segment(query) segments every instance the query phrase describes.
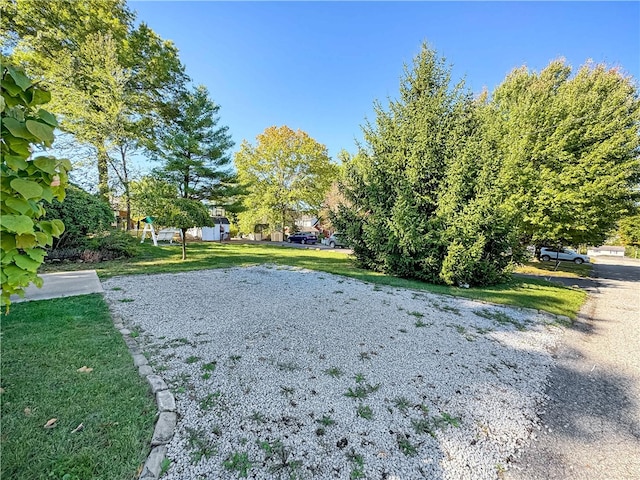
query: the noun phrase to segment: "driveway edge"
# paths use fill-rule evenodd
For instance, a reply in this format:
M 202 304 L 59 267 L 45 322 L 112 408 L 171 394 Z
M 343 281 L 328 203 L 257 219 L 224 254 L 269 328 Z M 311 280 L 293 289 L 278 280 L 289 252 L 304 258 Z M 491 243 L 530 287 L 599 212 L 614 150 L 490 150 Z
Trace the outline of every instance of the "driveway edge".
M 157 419 L 150 445 L 150 452 L 138 477 L 139 480 L 157 480 L 161 473 L 162 465 L 167 453 L 167 445 L 173 437 L 177 426 L 177 412 L 175 399 L 164 380 L 153 371 L 135 338 L 131 336 L 131 331 L 125 327 L 122 317 L 112 312 L 112 319 L 115 327 L 122 335 L 132 357 L 133 363 L 141 377 L 145 378 L 149 385 L 149 389 L 155 397 L 157 409 Z

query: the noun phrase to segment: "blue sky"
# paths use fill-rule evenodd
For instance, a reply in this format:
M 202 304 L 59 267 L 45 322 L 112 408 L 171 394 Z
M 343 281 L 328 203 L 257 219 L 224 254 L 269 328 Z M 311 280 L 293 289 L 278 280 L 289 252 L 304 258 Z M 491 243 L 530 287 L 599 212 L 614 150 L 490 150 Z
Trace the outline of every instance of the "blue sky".
M 175 43 L 189 75 L 195 83 L 207 85 L 213 99 L 220 105 L 221 124 L 228 126 L 238 149 L 243 138 L 255 144 L 255 137 L 271 125 L 287 125 L 294 129 L 301 129 L 328 147 L 333 159 L 342 148 L 356 152 L 355 139 L 361 139 L 361 126 L 367 118 L 373 120 L 373 101 L 397 96 L 403 64 L 410 63 L 425 40 L 452 65 L 453 80 L 465 78 L 467 86 L 475 93 L 487 87 L 491 92 L 512 69 L 524 65 L 538 71 L 558 57 L 563 57 L 576 69 L 588 59 L 619 67 L 638 81 L 640 77 L 640 2 L 225 2 L 203 1 L 129 1 L 129 7 L 160 36 Z

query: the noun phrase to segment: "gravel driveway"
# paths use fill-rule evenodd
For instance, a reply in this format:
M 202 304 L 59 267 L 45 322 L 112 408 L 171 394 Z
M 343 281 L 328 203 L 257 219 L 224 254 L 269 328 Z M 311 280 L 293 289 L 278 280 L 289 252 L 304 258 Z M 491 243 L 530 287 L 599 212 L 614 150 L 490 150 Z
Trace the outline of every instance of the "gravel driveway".
M 167 451 L 172 464 L 164 479 L 227 479 L 245 475 L 260 479 L 287 478 L 320 479 L 494 479 L 503 472 L 513 454 L 538 430 L 538 415 L 546 400 L 545 387 L 554 361 L 552 357 L 563 331 L 546 315 L 414 291 L 378 286 L 328 274 L 292 268 L 262 266 L 257 267 L 113 278 L 102 283 L 112 308 L 136 334 L 155 371 L 164 377 L 177 399 L 179 419 L 177 431 Z

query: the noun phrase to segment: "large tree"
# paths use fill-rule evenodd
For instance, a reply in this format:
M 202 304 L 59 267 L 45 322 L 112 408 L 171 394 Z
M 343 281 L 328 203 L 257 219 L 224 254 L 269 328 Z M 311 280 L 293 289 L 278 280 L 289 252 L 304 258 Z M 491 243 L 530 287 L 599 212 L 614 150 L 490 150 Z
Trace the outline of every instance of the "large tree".
M 396 275 L 449 284 L 485 284 L 500 281 L 512 260 L 514 240 L 508 231 L 508 219 L 495 198 L 494 165 L 491 145 L 484 142 L 485 112 L 480 101 L 474 101 L 461 84 L 452 85 L 449 66 L 431 49 L 424 44 L 411 67 L 405 67 L 398 100 L 391 100 L 387 109 L 375 103 L 376 124 L 367 123 L 363 129 L 366 144 L 347 165 L 342 187 L 349 204 L 340 207 L 333 223 L 347 237 L 359 263 L 364 267 Z
M 291 221 L 295 215 L 319 212 L 326 194 L 337 175 L 338 168 L 329 158 L 327 148 L 300 130 L 295 131 L 286 126 L 268 128 L 261 134 L 257 136 L 257 142 L 255 146 L 244 140 L 234 159 L 240 182 L 247 187 L 248 192 L 245 201 L 246 211 L 240 215 L 241 223 L 245 229 L 259 223 L 267 223 L 284 231 L 287 221 Z
M 573 77 L 571 67 L 559 59 L 538 73 L 522 67 L 511 72 L 493 94 L 489 107 L 492 111 L 493 126 L 490 136 L 503 163 L 500 175 L 505 205 L 514 215 L 522 241 L 538 244 L 601 245 L 620 218 L 632 210 L 638 192 L 634 188 L 640 179 L 640 101 L 634 81 L 617 70 L 589 63 L 581 67 Z
M 151 148 L 152 153 L 156 159 L 162 162 L 162 166 L 156 169 L 156 173 L 177 187 L 180 197 L 190 199 L 205 200 L 224 207 L 228 199 L 237 193 L 229 151 L 234 144 L 228 131 L 228 127 L 219 125 L 219 114 L 220 106 L 210 99 L 208 91 L 203 85 L 179 93 L 174 99 L 177 114 L 165 125 L 159 128 L 156 138 L 156 142 Z
M 179 88 L 187 78 L 172 42 L 165 42 L 143 23 L 134 28 L 133 22 L 134 16 L 123 0 L 103 0 L 44 2 L 36 0 L 9 0 L 2 4 L 4 26 L 1 32 L 3 47 L 10 50 L 13 58 L 27 67 L 29 71 L 57 93 L 51 106 L 52 111 L 60 116 L 62 129 L 72 134 L 81 142 L 91 146 L 98 177 L 98 190 L 106 200 L 109 193 L 109 166 L 115 167 L 119 180 L 127 170 L 127 154 L 133 146 L 147 139 L 157 118 L 171 114 L 164 101 L 175 88 Z

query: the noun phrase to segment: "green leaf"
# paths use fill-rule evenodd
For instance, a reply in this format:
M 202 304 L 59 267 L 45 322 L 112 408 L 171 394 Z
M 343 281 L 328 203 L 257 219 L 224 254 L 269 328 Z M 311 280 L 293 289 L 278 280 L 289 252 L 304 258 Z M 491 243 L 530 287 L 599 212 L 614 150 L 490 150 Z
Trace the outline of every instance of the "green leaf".
M 22 71 L 10 66 L 6 66 L 7 70 L 9 74 L 14 80 L 16 85 L 20 87 L 23 91 L 30 87 L 32 83 L 26 75 Z
M 0 96 L 0 112 L 4 112 L 6 105 L 5 101 L 3 96 Z
M 5 265 L 7 265 L 13 263 L 16 256 L 20 255 L 19 251 L 15 248 L 9 251 L 1 251 L 2 255 L 0 255 L 0 264 Z
M 52 157 L 46 157 L 40 156 L 33 159 L 33 164 L 41 170 L 51 174 L 56 174 L 56 168 L 59 161 Z
M 0 218 L 0 224 L 3 228 L 9 232 L 13 232 L 18 234 L 33 233 L 33 228 L 34 224 L 32 219 L 25 215 L 2 215 Z
M 31 248 L 25 252 L 30 258 L 40 263 L 40 264 L 44 261 L 44 257 L 45 257 L 47 253 L 44 249 L 38 248 Z
M 15 171 L 24 170 L 26 169 L 28 165 L 27 161 L 20 157 L 11 155 L 7 155 L 3 157 L 3 158 L 6 163 L 8 167 Z
M 27 158 L 31 155 L 30 144 L 28 140 L 20 138 L 14 137 L 8 137 L 4 139 L 11 150 L 15 153 L 25 158 Z
M 53 193 L 52 188 L 48 187 L 44 187 L 43 190 L 42 195 L 42 199 L 46 200 L 47 202 L 51 203 L 54 197 Z
M 33 135 L 28 129 L 24 123 L 19 121 L 14 118 L 10 117 L 5 117 L 3 120 L 3 125 L 8 129 L 11 134 L 15 137 L 21 138 L 29 140 L 33 139 Z
M 43 109 L 39 109 L 37 113 L 38 117 L 44 121 L 46 123 L 54 127 L 58 126 L 58 123 L 55 116 L 49 112 Z
M 48 103 L 51 99 L 51 95 L 49 91 L 44 90 L 40 89 L 34 89 L 32 98 L 29 104 L 31 106 L 39 105 Z
M 64 232 L 65 228 L 64 224 L 61 220 L 57 219 L 51 221 L 52 227 L 52 234 L 56 237 L 58 237 Z
M 0 250 L 3 251 L 9 251 L 17 247 L 16 246 L 15 236 L 7 233 L 6 233 L 0 236 Z
M 11 187 L 13 188 L 25 198 L 28 199 L 33 198 L 37 198 L 41 196 L 43 192 L 43 188 L 37 183 L 33 181 L 20 178 L 16 178 L 10 182 Z
M 26 126 L 29 132 L 30 132 L 37 138 L 43 141 L 47 146 L 54 142 L 53 127 L 44 123 L 33 120 L 26 120 Z
M 20 95 L 24 90 L 16 84 L 14 80 L 10 76 L 2 81 L 2 87 L 9 93 L 11 97 L 15 97 Z M 6 100 L 9 100 L 10 96 L 9 98 Z
M 52 245 L 53 241 L 53 237 L 49 234 L 45 232 L 39 231 L 41 232 L 35 232 L 36 239 L 39 246 L 48 246 Z
M 17 248 L 26 249 L 31 249 L 39 245 L 38 244 L 35 234 L 24 234 L 16 236 L 16 244 Z
M 26 214 L 31 211 L 31 207 L 28 201 L 24 199 L 20 199 L 11 197 L 5 200 L 6 206 L 15 211 L 21 214 Z
M 41 263 L 32 259 L 25 255 L 17 255 L 14 259 L 16 265 L 30 272 L 36 272 Z

